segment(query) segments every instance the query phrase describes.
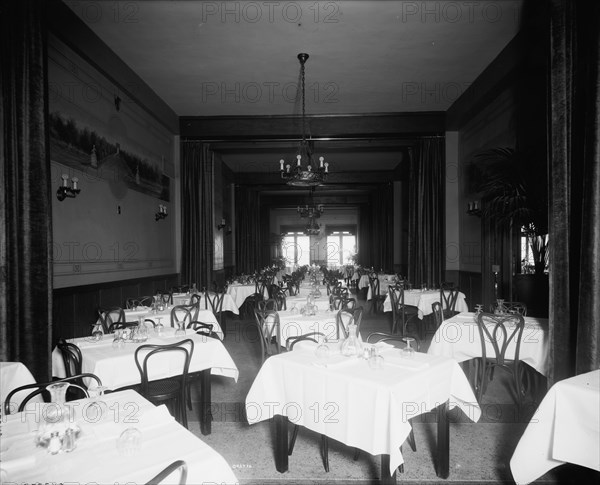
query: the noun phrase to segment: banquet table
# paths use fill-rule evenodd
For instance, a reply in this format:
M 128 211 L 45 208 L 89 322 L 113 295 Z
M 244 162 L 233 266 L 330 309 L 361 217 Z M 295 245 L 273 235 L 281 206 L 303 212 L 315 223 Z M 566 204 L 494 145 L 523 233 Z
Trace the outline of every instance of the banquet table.
M 324 334 L 326 338 L 331 340 L 338 339 L 336 319 L 337 311 L 332 312 L 328 310 L 324 311 L 318 311 L 316 315 L 309 316 L 305 316 L 300 313 L 294 313 L 289 310 L 278 312 L 280 324 L 279 332 L 275 333 L 280 346 L 285 347 L 288 338 L 314 332 L 320 332 Z
M 424 291 L 420 290 L 404 290 L 404 300 L 405 305 L 417 306 L 418 310 L 418 318 L 422 320 L 424 316 L 433 314 L 432 305 L 435 301 L 440 302 L 440 290 L 428 290 Z M 459 292 L 456 303 L 455 310 L 458 312 L 468 312 L 469 310 L 464 293 Z M 388 294 L 385 299 L 383 308 L 385 312 L 391 312 L 392 310 L 390 299 Z
M 152 335 L 145 343 L 126 343 L 120 348 L 113 348 L 111 335 L 107 335 L 102 341 L 94 341 L 88 337 L 69 340 L 80 348 L 82 356 L 82 372 L 95 374 L 101 379 L 103 385 L 112 390 L 138 384 L 142 381 L 134 359 L 134 353 L 137 347 L 146 344 L 170 344 L 188 337 L 194 341 L 194 348 L 188 372 L 202 372 L 201 387 L 200 421 L 203 434 L 210 434 L 211 430 L 210 414 L 211 392 L 210 375 L 219 375 L 232 378 L 237 382 L 239 370 L 220 340 L 206 337 L 188 331 L 184 338 L 175 336 L 175 329 L 166 326 L 161 336 Z M 179 358 L 171 353 L 166 353 L 160 356 L 163 363 L 153 368 L 152 380 L 175 376 L 181 366 Z M 59 350 L 55 348 L 52 354 L 52 376 L 65 377 L 64 363 Z
M 380 284 L 380 294 L 385 294 L 387 291 L 389 285 L 395 281 L 396 275 L 394 274 L 380 274 L 376 277 L 378 277 Z M 358 284 L 358 289 L 368 288 L 367 295 L 367 300 L 371 299 L 371 292 L 369 274 L 365 274 L 360 277 Z
M 10 392 L 18 387 L 35 383 L 36 381 L 27 367 L 22 362 L 0 362 L 0 404 L 4 403 L 6 398 Z M 17 392 L 10 400 L 17 409 L 23 399 L 30 391 Z M 40 396 L 35 396 L 34 401 L 42 402 L 42 400 Z
M 104 395 L 100 401 L 85 399 L 70 402 L 68 407 L 74 411 L 74 419 L 81 431 L 74 450 L 53 455 L 44 448 L 35 446 L 34 437 L 46 405 L 38 403 L 28 403 L 25 412 L 3 417 L 2 438 L 0 453 L 0 482 L 7 483 L 145 483 L 176 459 L 186 461 L 188 474 L 187 483 L 199 484 L 204 483 L 235 484 L 239 482 L 225 459 L 217 452 L 174 420 L 164 405 L 156 407 L 132 389 Z M 141 434 L 141 448 L 126 451 L 118 446 L 120 434 L 130 428 L 136 428 Z M 165 483 L 178 483 L 178 473 L 173 473 Z
M 276 427 L 276 469 L 282 473 L 288 470 L 287 435 L 288 420 L 348 445 L 382 457 L 382 481 L 395 484 L 395 469 L 404 462 L 400 447 L 411 431 L 410 419 L 437 407 L 438 425 L 437 474 L 444 479 L 449 475 L 449 424 L 447 418 L 447 410 L 458 405 L 472 421 L 478 421 L 481 412 L 470 386 L 459 365 L 451 359 L 418 353 L 411 359 L 403 358 L 399 349 L 383 345 L 381 353 L 385 360 L 382 369 L 372 370 L 365 359 L 346 357 L 333 351 L 327 359 L 317 361 L 314 345 L 300 345 L 297 350 L 272 356 L 263 364 L 246 398 L 246 414 L 250 424 L 274 418 Z M 315 419 L 315 411 L 318 407 L 320 419 Z
M 135 309 L 130 309 L 124 310 L 125 316 L 127 322 L 136 321 L 141 317 L 153 320 L 157 325 L 159 322 L 165 327 L 171 327 L 171 311 L 173 307 L 171 306 L 154 314 L 148 307 L 139 307 Z M 213 331 L 218 335 L 221 340 L 224 338 L 224 333 L 216 317 L 212 311 L 200 308 L 196 320 L 200 322 L 212 324 L 213 326 Z
M 566 463 L 580 465 L 600 472 L 600 369 L 557 382 L 551 387 L 537 409 L 520 440 L 510 461 L 511 472 L 516 483 L 520 485 L 532 482 L 553 468 Z
M 463 312 L 444 321 L 437 330 L 432 340 L 428 351 L 429 355 L 441 355 L 453 358 L 458 362 L 462 362 L 482 356 L 481 341 L 478 326 L 474 319 L 474 312 Z M 548 357 L 548 319 L 529 317 L 524 317 L 525 324 L 520 347 L 520 360 L 535 369 L 542 375 L 546 375 L 546 368 Z M 507 359 L 513 358 L 516 346 L 514 340 L 508 346 L 506 354 Z M 486 354 L 495 355 L 491 342 L 486 342 Z
M 222 311 L 228 311 L 239 315 L 239 306 L 235 302 L 231 295 L 226 292 L 223 297 Z M 190 304 L 192 294 L 180 293 L 182 294 L 173 294 L 173 305 L 186 305 Z M 199 308 L 202 310 L 212 310 L 211 304 L 207 302 L 203 293 L 195 293 L 201 297 L 199 301 Z M 209 297 L 213 297 L 217 294 L 213 292 L 209 292 Z
M 233 283 L 228 286 L 226 294 L 230 295 L 233 300 L 235 304 L 238 308 L 243 304 L 247 297 L 248 297 L 256 293 L 256 286 L 254 283 L 250 284 L 243 284 Z M 266 289 L 264 297 L 267 298 Z

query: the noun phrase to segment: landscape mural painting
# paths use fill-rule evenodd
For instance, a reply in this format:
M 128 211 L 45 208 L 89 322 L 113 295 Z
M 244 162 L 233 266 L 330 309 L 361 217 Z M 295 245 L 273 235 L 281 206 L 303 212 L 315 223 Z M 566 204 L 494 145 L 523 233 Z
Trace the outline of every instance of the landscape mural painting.
M 170 178 L 161 172 L 152 164 L 131 153 L 121 149 L 119 143 L 114 143 L 99 135 L 93 130 L 78 127 L 74 119 L 67 119 L 56 112 L 50 114 L 49 119 L 51 150 L 52 159 L 75 169 L 85 171 L 88 175 L 115 182 L 115 190 L 122 182 L 130 189 L 139 191 L 166 201 L 170 201 Z

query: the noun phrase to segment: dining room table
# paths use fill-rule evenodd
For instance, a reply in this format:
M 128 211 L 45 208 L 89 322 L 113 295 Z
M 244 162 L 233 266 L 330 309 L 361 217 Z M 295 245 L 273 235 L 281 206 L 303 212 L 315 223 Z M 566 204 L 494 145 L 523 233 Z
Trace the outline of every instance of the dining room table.
M 437 419 L 436 474 L 443 479 L 449 476 L 449 431 L 448 410 L 458 406 L 472 422 L 479 419 L 481 411 L 471 388 L 459 365 L 451 359 L 416 352 L 407 358 L 403 351 L 384 343 L 375 345 L 384 361 L 379 368 L 373 368 L 366 359 L 341 355 L 338 344 L 332 344 L 328 353 L 317 355 L 317 344 L 306 342 L 291 351 L 272 356 L 264 362 L 246 397 L 245 408 L 249 425 L 273 419 L 275 423 L 275 465 L 278 472 L 285 473 L 289 468 L 288 445 L 288 422 L 302 426 L 352 447 L 374 455 L 381 455 L 381 483 L 396 484 L 396 468 L 404 462 L 400 447 L 411 433 L 410 419 L 435 409 Z
M 317 332 L 321 333 L 329 340 L 339 339 L 340 337 L 337 333 L 337 326 L 336 319 L 337 311 L 330 311 L 328 307 L 327 310 L 319 310 L 313 315 L 302 314 L 300 311 L 296 312 L 290 310 L 278 312 L 280 328 L 274 334 L 280 346 L 286 349 L 288 339 L 292 337 L 296 337 L 310 333 Z M 265 322 L 267 325 L 270 321 L 268 317 Z
M 140 318 L 152 320 L 155 325 L 161 325 L 164 327 L 171 327 L 171 311 L 175 305 L 167 306 L 162 310 L 155 311 L 148 307 L 137 307 L 124 310 L 125 318 L 127 322 L 134 322 L 139 321 Z M 213 331 L 222 341 L 224 337 L 224 332 L 212 310 L 200 308 L 197 315 L 196 320 L 203 323 L 213 324 Z
M 441 299 L 440 290 L 429 290 L 414 289 L 410 290 L 404 290 L 404 301 L 405 305 L 415 306 L 418 310 L 418 318 L 423 319 L 424 317 L 433 313 L 432 306 L 433 302 L 440 302 L 443 309 L 446 309 L 445 303 L 440 301 Z M 466 295 L 460 291 L 456 301 L 455 312 L 467 312 L 470 311 L 466 302 Z M 391 312 L 392 308 L 391 301 L 388 294 L 384 300 L 383 309 L 384 312 Z
M 556 382 L 547 392 L 527 426 L 516 447 L 510 460 L 510 468 L 516 485 L 523 485 L 533 482 L 550 470 L 561 465 L 569 463 L 600 471 L 600 369 Z
M 239 371 L 231 356 L 219 339 L 208 337 L 189 331 L 183 336 L 176 334 L 176 329 L 165 326 L 160 335 L 152 334 L 143 342 L 126 341 L 125 343 L 115 344 L 113 334 L 105 335 L 102 340 L 96 340 L 92 337 L 75 338 L 67 341 L 78 346 L 82 357 L 82 372 L 95 374 L 110 391 L 139 384 L 141 377 L 134 358 L 135 351 L 140 345 L 151 344 L 167 345 L 188 338 L 193 340 L 194 348 L 188 371 L 201 373 L 200 383 L 201 389 L 200 418 L 202 434 L 211 434 L 211 419 L 210 415 L 211 397 L 211 375 L 218 375 L 233 379 L 237 382 Z M 170 377 L 180 372 L 181 363 L 177 356 L 172 353 L 166 353 L 161 358 L 165 361 L 159 366 L 153 366 L 151 377 L 152 380 Z M 66 376 L 64 362 L 59 349 L 55 348 L 52 353 L 52 375 L 61 378 Z
M 191 301 L 192 296 L 195 295 L 199 296 L 199 308 L 202 310 L 212 310 L 212 307 L 205 297 L 204 293 L 199 292 L 195 293 L 173 293 L 173 305 L 189 305 Z M 227 311 L 237 315 L 239 315 L 239 307 L 232 296 L 226 292 L 225 292 L 223 296 L 222 311 Z M 208 292 L 209 298 L 213 298 L 218 294 L 214 292 Z
M 28 403 L 24 412 L 3 416 L 0 450 L 0 482 L 4 484 L 71 483 L 87 484 L 146 483 L 174 461 L 181 460 L 187 464 L 187 484 L 235 484 L 239 483 L 231 467 L 221 455 L 206 443 L 175 421 L 164 405 L 155 406 L 133 389 L 67 402 L 70 414 L 68 424 L 64 429 L 72 429 L 67 440 L 67 432 L 60 432 L 56 438 L 57 446 L 40 438 L 44 436 L 44 425 L 56 403 Z M 178 483 L 178 476 L 175 472 L 167 481 L 160 483 Z
M 448 319 L 443 321 L 432 338 L 428 351 L 429 355 L 445 356 L 453 359 L 460 363 L 482 356 L 482 348 L 478 325 L 473 312 L 462 312 Z M 547 375 L 548 353 L 548 318 L 524 317 L 525 323 L 521 341 L 519 357 L 521 362 L 527 364 L 542 375 Z M 516 347 L 514 339 L 509 344 L 506 351 L 506 359 L 514 358 Z M 486 340 L 486 355 L 496 355 L 491 343 Z
M 35 379 L 27 367 L 21 362 L 0 362 L 0 414 L 7 396 L 13 390 L 19 387 L 36 383 Z M 11 399 L 12 405 L 17 408 L 28 393 L 28 391 L 22 391 L 14 394 Z M 32 399 L 41 403 L 42 400 L 40 396 L 36 396 Z
M 235 304 L 238 308 L 241 307 L 245 300 L 250 296 L 256 294 L 256 287 L 255 283 L 245 284 L 235 282 L 228 285 L 226 293 L 232 298 Z M 268 298 L 268 294 L 266 288 L 263 295 L 264 299 Z

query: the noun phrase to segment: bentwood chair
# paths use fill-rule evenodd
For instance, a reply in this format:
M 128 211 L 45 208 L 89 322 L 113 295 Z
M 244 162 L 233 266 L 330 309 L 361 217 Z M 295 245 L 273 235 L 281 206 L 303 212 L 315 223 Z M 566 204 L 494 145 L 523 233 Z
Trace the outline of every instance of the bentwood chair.
M 392 333 L 397 333 L 401 329 L 401 335 L 405 335 L 408 324 L 413 320 L 418 319 L 418 308 L 415 306 L 405 304 L 405 292 L 404 287 L 400 285 L 388 287 L 388 292 L 392 309 Z
M 443 322 L 444 321 L 444 317 L 442 308 L 441 303 L 436 301 L 437 302 L 432 303 L 432 310 L 435 328 L 434 329 L 434 333 L 438 329 Z
M 103 332 L 107 334 L 112 332 L 110 330 L 113 324 L 120 323 L 126 323 L 126 319 L 124 311 L 121 307 L 111 307 L 106 309 L 98 308 L 97 311 L 98 315 L 98 319 L 102 326 Z
M 171 310 L 171 327 L 177 328 L 181 325 L 184 329 L 192 322 L 196 320 L 198 315 L 198 306 L 191 304 L 189 305 L 178 305 L 174 306 Z
M 194 342 L 190 339 L 186 339 L 167 345 L 144 344 L 138 347 L 134 353 L 135 362 L 141 377 L 140 393 L 147 399 L 154 404 L 166 403 L 171 406 L 172 411 L 178 421 L 187 428 L 186 396 L 188 392 L 187 388 L 189 367 L 194 348 Z M 167 353 L 172 354 L 168 357 L 178 364 L 177 374 L 167 378 L 157 379 L 152 378 L 151 372 L 159 366 L 164 366 L 164 358 Z
M 441 285 L 440 290 L 440 302 L 442 305 L 444 319 L 450 318 L 460 312 L 456 310 L 456 305 L 459 293 L 459 289 L 452 284 L 445 283 Z
M 223 303 L 225 294 L 224 290 L 222 290 L 213 294 L 205 293 L 205 308 L 212 311 L 222 329 L 224 328 L 223 321 Z
M 261 347 L 261 354 L 262 364 L 270 356 L 280 353 L 279 335 L 280 327 L 279 315 L 276 310 L 269 310 L 261 311 L 255 308 L 255 322 Z
M 126 299 L 126 309 L 133 309 L 140 306 L 145 307 L 151 307 L 154 302 L 154 296 L 140 296 L 136 297 L 130 297 Z
M 480 403 L 487 389 L 488 382 L 496 368 L 502 369 L 510 373 L 512 378 L 510 384 L 515 394 L 516 402 L 520 411 L 524 392 L 522 377 L 522 368 L 520 360 L 520 348 L 524 326 L 524 317 L 519 314 L 496 314 L 481 312 L 477 321 L 481 345 L 481 358 L 478 366 L 476 382 L 477 398 Z M 514 348 L 514 354 L 507 355 L 508 347 Z M 491 344 L 492 352 L 488 352 L 486 342 Z
M 383 313 L 383 306 L 385 299 L 385 294 L 382 295 L 380 291 L 380 279 L 376 276 L 369 276 L 369 281 L 371 292 L 371 311 L 374 313 Z
M 102 382 L 100 378 L 94 374 L 90 373 L 83 373 L 76 375 L 42 383 L 34 383 L 18 387 L 10 391 L 6 397 L 3 409 L 4 414 L 8 415 L 14 412 L 22 412 L 29 401 L 36 396 L 41 395 L 45 402 L 50 402 L 50 394 L 46 388 L 52 384 L 63 382 L 69 383 L 79 389 L 79 394 L 71 396 L 67 395 L 67 400 L 78 399 L 85 397 L 89 397 L 86 387 L 80 387 L 79 383 L 85 378 L 93 379 L 98 387 L 102 386 Z M 11 399 L 16 394 L 28 390 L 33 391 L 24 398 L 19 406 L 11 405 Z
M 356 330 L 358 335 L 360 333 L 360 329 L 363 313 L 363 307 L 357 307 L 352 310 L 345 308 L 339 309 L 336 315 L 336 337 L 339 339 L 344 339 L 348 337 L 348 327 L 351 323 L 355 324 L 357 328 Z
M 155 476 L 148 481 L 145 485 L 162 485 L 168 477 L 169 479 L 168 483 L 172 484 L 175 483 L 172 479 L 171 476 L 174 472 L 178 471 L 180 472 L 178 485 L 186 485 L 187 481 L 187 463 L 182 460 L 177 460 L 169 465 Z

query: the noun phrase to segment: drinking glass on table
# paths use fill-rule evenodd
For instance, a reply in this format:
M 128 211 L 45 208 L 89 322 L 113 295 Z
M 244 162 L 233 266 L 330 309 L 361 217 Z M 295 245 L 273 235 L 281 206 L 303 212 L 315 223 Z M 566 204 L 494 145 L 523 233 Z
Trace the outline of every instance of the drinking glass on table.
M 179 322 L 177 322 L 177 329 L 175 333 L 175 336 L 178 337 L 184 336 L 186 335 L 185 326 L 185 322 L 183 321 Z
M 154 331 L 157 336 L 161 336 L 163 332 L 164 328 L 164 327 L 161 322 L 162 321 L 162 317 L 156 317 L 157 322 L 155 327 L 154 330 Z
M 403 357 L 409 359 L 413 358 L 415 353 L 415 349 L 411 346 L 411 342 L 415 342 L 415 339 L 411 337 L 405 337 L 404 339 L 406 342 L 406 347 L 401 350 L 402 354 Z

